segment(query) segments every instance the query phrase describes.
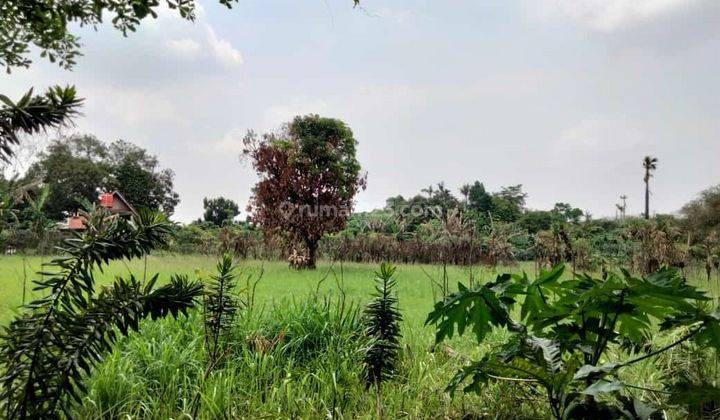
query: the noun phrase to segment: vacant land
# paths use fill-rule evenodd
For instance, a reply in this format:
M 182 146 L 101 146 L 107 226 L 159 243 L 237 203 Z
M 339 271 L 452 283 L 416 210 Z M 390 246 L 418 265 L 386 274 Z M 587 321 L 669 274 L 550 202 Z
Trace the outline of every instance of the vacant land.
M 198 311 L 191 312 L 188 318 L 144 323 L 142 332 L 121 340 L 88 381 L 89 391 L 73 416 L 80 418 L 117 418 L 127 416 L 162 418 L 190 416 L 194 398 L 201 400 L 199 418 L 278 417 L 318 418 L 322 417 L 371 418 L 374 414 L 374 395 L 366 390 L 360 378 L 360 349 L 355 338 L 359 306 L 367 301 L 373 289 L 373 265 L 322 262 L 316 271 L 293 271 L 283 262 L 244 261 L 240 263 L 243 274 L 238 282 L 240 291 L 263 275 L 257 285 L 253 310 L 243 310 L 233 334 L 237 344 L 225 364 L 204 380 L 202 319 Z M 548 416 L 543 398 L 520 384 L 498 384 L 489 386 L 479 395 L 458 395 L 453 399 L 442 390 L 467 357 L 473 358 L 502 341 L 504 333 L 500 331 L 478 348 L 469 338 L 454 339 L 449 346 L 433 347 L 434 329 L 424 326 L 425 317 L 442 292 L 430 280 L 440 283 L 443 276 L 442 266 L 401 265 L 397 270 L 398 293 L 404 320 L 402 328 L 404 355 L 400 376 L 384 386 L 385 415 L 389 418 L 488 416 L 506 418 L 535 418 Z M 159 255 L 147 259 L 112 264 L 97 278 L 100 285 L 109 284 L 115 276 L 149 276 L 159 272 L 161 282 L 174 273 L 205 277 L 214 271 L 215 257 Z M 23 279 L 27 280 L 25 302 L 33 297 L 31 281 L 45 258 L 13 256 L 1 258 L 0 277 L 5 281 L 0 299 L 0 324 L 7 324 L 23 298 Z M 661 358 L 638 365 L 625 373 L 639 379 L 633 381 L 649 388 L 659 387 L 670 361 Z M 488 267 L 447 267 L 450 290 L 455 290 L 457 282 L 468 283 L 470 276 L 483 282 L 495 274 Z M 499 272 L 535 272 L 532 263 L 524 263 L 516 266 L 498 268 Z M 644 399 L 652 401 L 663 397 L 650 392 L 637 391 Z M 708 284 L 698 275 L 692 281 L 703 286 Z M 710 285 L 714 297 L 718 296 L 717 283 Z M 662 343 L 669 337 L 660 337 L 655 342 Z
M 302 299 L 318 290 L 323 293 L 336 293 L 342 283 L 348 300 L 365 302 L 373 288 L 373 275 L 376 265 L 370 264 L 320 262 L 318 269 L 313 271 L 289 269 L 287 263 L 280 261 L 239 261 L 244 274 L 256 278 L 263 270 L 263 276 L 257 286 L 256 299 L 259 305 L 287 299 Z M 113 263 L 96 276 L 99 285 L 110 284 L 116 276 L 128 277 L 132 274 L 137 277 L 159 275 L 159 281 L 165 280 L 172 274 L 184 274 L 192 277 L 211 274 L 214 270 L 217 259 L 209 256 L 193 255 L 160 255 L 147 257 L 147 268 L 144 260 L 136 260 Z M 439 281 L 442 276 L 442 266 L 401 265 L 397 271 L 399 299 L 406 318 L 406 326 L 420 329 L 438 294 L 437 287 L 434 295 L 428 275 Z M 13 309 L 23 302 L 23 279 L 26 279 L 26 302 L 35 296 L 32 290 L 32 280 L 39 277 L 36 273 L 44 262 L 48 262 L 52 257 L 38 257 L 6 256 L 0 258 L 0 276 L 3 280 L 0 298 L 0 324 L 6 324 L 11 318 Z M 475 278 L 485 278 L 494 271 L 486 267 L 459 267 L 449 266 L 447 270 L 451 289 L 455 289 L 458 280 L 467 283 L 471 270 Z M 534 269 L 532 263 L 523 263 L 515 266 L 498 268 L 498 272 L 520 272 L 525 269 L 531 275 Z

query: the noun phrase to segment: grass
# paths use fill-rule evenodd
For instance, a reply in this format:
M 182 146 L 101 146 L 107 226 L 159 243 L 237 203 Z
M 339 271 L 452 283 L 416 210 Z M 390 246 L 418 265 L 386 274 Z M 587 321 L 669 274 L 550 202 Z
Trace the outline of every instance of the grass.
M 145 323 L 140 333 L 122 340 L 88 380 L 89 392 L 82 404 L 77 406 L 76 418 L 188 418 L 195 395 L 199 392 L 201 401 L 200 418 L 322 418 L 371 418 L 374 413 L 374 397 L 360 381 L 360 353 L 363 343 L 359 333 L 358 312 L 372 292 L 374 265 L 349 263 L 321 263 L 316 271 L 293 271 L 283 262 L 243 261 L 241 265 L 245 276 L 238 282 L 244 287 L 246 277 L 255 279 L 262 273 L 252 311 L 243 311 L 233 332 L 234 345 L 224 365 L 203 382 L 204 363 L 201 314 L 195 310 L 186 318 Z M 526 389 L 510 384 L 493 384 L 480 395 L 458 395 L 452 400 L 442 389 L 463 362 L 442 348 L 431 350 L 435 331 L 423 323 L 440 293 L 427 276 L 440 279 L 443 272 L 440 266 L 401 265 L 397 272 L 399 302 L 404 318 L 402 327 L 404 351 L 403 362 L 398 378 L 383 387 L 386 418 L 408 417 L 413 418 L 533 418 L 548 417 L 543 400 Z M 116 276 L 160 273 L 161 279 L 167 279 L 172 272 L 203 276 L 214 271 L 215 257 L 160 255 L 143 260 L 115 263 L 98 274 L 98 285 L 107 284 Z M 37 257 L 10 256 L 1 258 L 0 324 L 7 324 L 23 298 L 23 279 L 27 279 L 26 302 L 33 298 L 30 283 L 43 260 Z M 465 338 L 455 339 L 450 344 L 460 353 L 472 358 L 504 340 L 500 330 L 480 347 Z M 626 373 L 638 379 L 634 382 L 650 388 L 659 387 L 661 378 L 651 360 Z M 467 283 L 470 268 L 447 267 L 450 289 L 459 281 Z M 499 268 L 501 272 L 534 272 L 532 264 L 524 263 L 517 266 Z M 476 267 L 471 270 L 475 279 L 485 279 L 494 275 L 491 269 Z M 702 285 L 708 284 L 699 274 L 691 276 Z M 711 283 L 711 293 L 718 297 L 717 283 Z M 271 344 L 258 352 L 258 342 Z M 652 399 L 658 396 L 647 394 L 643 398 Z

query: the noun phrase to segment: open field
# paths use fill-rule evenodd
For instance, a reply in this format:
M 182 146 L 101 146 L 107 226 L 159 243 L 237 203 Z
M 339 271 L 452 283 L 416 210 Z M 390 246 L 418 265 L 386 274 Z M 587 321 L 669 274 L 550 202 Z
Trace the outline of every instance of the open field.
M 73 416 L 79 418 L 117 418 L 127 416 L 145 418 L 182 418 L 191 414 L 191 402 L 197 394 L 202 400 L 199 418 L 256 418 L 283 417 L 318 418 L 331 416 L 349 418 L 371 418 L 374 413 L 374 396 L 366 391 L 359 377 L 359 349 L 353 337 L 357 305 L 366 302 L 372 290 L 373 265 L 322 262 L 317 271 L 293 271 L 283 262 L 246 261 L 241 263 L 245 273 L 254 279 L 262 269 L 264 273 L 257 287 L 254 313 L 242 313 L 232 336 L 240 345 L 233 351 L 226 364 L 203 382 L 202 321 L 198 312 L 193 310 L 188 318 L 145 323 L 142 332 L 121 340 L 88 382 L 89 392 Z M 399 301 L 404 318 L 402 327 L 404 354 L 400 376 L 383 387 L 386 417 L 432 418 L 459 417 L 535 418 L 548 416 L 543 399 L 525 388 L 511 384 L 490 385 L 480 396 L 459 394 L 453 399 L 442 390 L 463 361 L 443 347 L 431 352 L 434 330 L 422 324 L 438 295 L 426 273 L 438 280 L 442 274 L 442 267 L 403 265 L 397 271 Z M 22 300 L 23 263 L 28 279 L 32 279 L 42 258 L 2 257 L 0 276 L 3 280 L 0 311 L 0 323 L 5 324 L 11 319 L 13 310 Z M 147 258 L 147 274 L 160 273 L 161 278 L 167 278 L 171 273 L 198 274 L 211 273 L 216 261 L 213 257 L 162 255 Z M 644 387 L 658 387 L 668 360 L 664 357 L 636 365 L 625 373 Z M 98 278 L 100 284 L 107 284 L 117 275 L 143 275 L 146 263 L 142 260 L 111 264 Z M 451 340 L 452 348 L 464 356 L 475 357 L 503 340 L 503 331 L 496 333 L 479 348 L 467 338 Z M 471 269 L 463 267 L 447 267 L 452 291 L 459 280 L 467 284 Z M 263 352 L 251 352 L 251 346 L 259 340 L 272 343 L 284 333 L 282 344 Z M 500 268 L 501 272 L 534 272 L 531 262 Z M 489 268 L 473 267 L 473 275 L 479 280 L 493 275 Z M 649 392 L 638 392 L 645 400 L 656 401 L 660 396 Z M 668 412 L 669 417 L 681 418 L 683 413 Z M 713 296 L 718 297 L 717 284 L 712 283 Z M 659 337 L 655 344 L 660 344 L 668 337 Z M 346 296 L 343 306 L 341 289 Z

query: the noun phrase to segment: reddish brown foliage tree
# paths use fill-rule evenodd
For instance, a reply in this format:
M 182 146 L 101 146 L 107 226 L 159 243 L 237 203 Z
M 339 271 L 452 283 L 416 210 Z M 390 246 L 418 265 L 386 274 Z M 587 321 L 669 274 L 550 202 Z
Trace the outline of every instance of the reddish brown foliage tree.
M 283 235 L 306 246 L 308 254 L 308 268 L 315 268 L 317 245 L 324 234 L 339 231 L 344 227 L 353 206 L 353 198 L 358 191 L 365 188 L 366 179 L 356 158 L 356 141 L 350 128 L 339 120 L 311 115 L 296 118 L 279 133 L 262 135 L 262 139 L 250 131 L 244 141 L 245 147 L 244 154 L 249 157 L 260 179 L 254 188 L 248 208 L 252 221 L 260 225 L 267 235 Z

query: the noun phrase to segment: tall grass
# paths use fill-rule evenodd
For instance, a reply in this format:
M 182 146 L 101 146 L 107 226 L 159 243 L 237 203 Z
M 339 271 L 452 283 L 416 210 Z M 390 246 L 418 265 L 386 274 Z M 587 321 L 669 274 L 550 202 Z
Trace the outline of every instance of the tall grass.
M 374 394 L 366 392 L 361 373 L 364 344 L 358 309 L 371 297 L 373 265 L 349 264 L 331 266 L 325 263 L 314 272 L 289 270 L 283 262 L 244 261 L 242 265 L 247 274 L 265 272 L 263 280 L 257 285 L 256 306 L 239 311 L 230 337 L 231 349 L 224 364 L 203 381 L 205 369 L 204 332 L 201 310 L 191 311 L 188 317 L 143 323 L 141 334 L 132 334 L 118 343 L 113 351 L 88 379 L 88 395 L 75 407 L 74 419 L 129 418 L 168 419 L 189 418 L 195 394 L 200 393 L 198 418 L 374 418 Z M 450 347 L 433 347 L 434 331 L 422 323 L 440 293 L 423 271 L 437 279 L 444 275 L 442 266 L 399 266 L 397 274 L 399 303 L 405 321 L 401 324 L 403 353 L 397 377 L 382 386 L 385 418 L 546 418 L 548 413 L 542 398 L 526 387 L 503 383 L 492 385 L 477 395 L 457 394 L 454 400 L 442 390 L 467 357 L 477 358 L 492 347 L 505 341 L 505 332 L 499 330 L 480 346 L 469 339 L 455 339 L 449 342 Z M 4 324 L 22 298 L 21 265 L 21 257 L 1 257 L 0 324 Z M 158 255 L 148 258 L 148 273 L 184 273 L 194 276 L 196 270 L 210 274 L 217 260 L 209 257 Z M 649 360 L 636 366 L 628 374 L 640 379 L 634 382 L 652 389 L 662 388 L 668 364 L 663 360 Z M 143 271 L 143 260 L 111 265 L 98 279 L 106 284 L 116 275 Z M 447 266 L 448 283 L 453 290 L 458 281 L 468 282 L 469 269 Z M 713 296 L 718 297 L 717 282 L 707 283 L 702 272 L 688 271 L 692 283 L 711 288 Z M 491 269 L 474 267 L 473 275 L 479 282 L 494 275 Z M 533 271 L 532 263 L 497 269 L 501 272 Z M 645 392 L 644 399 L 662 401 L 665 396 Z M 40 260 L 29 258 L 28 274 L 36 269 Z M 681 419 L 686 414 L 681 410 L 667 412 Z M 660 345 L 670 338 L 659 336 L 654 343 Z M 318 282 L 328 272 L 326 281 Z M 667 357 L 684 357 L 671 353 Z

